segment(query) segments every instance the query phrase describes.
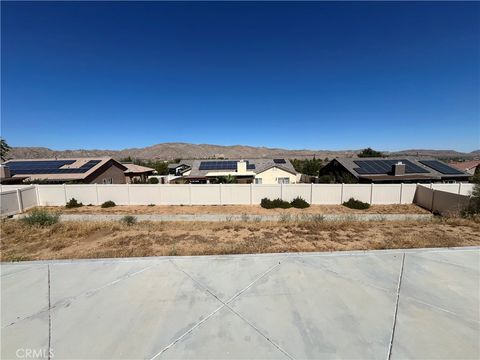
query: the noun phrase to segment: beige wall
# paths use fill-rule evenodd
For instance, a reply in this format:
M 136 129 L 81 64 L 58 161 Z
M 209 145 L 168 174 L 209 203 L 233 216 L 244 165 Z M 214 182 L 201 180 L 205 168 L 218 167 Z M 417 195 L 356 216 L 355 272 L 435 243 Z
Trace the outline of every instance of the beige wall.
M 88 183 L 93 184 L 97 183 L 98 184 L 103 184 L 103 180 L 106 179 L 112 179 L 112 183 L 115 184 L 125 184 L 126 182 L 126 178 L 123 170 L 114 165 L 110 165 L 106 170 L 101 173 L 96 177 L 90 180 Z
M 262 179 L 262 184 L 278 184 L 278 178 L 289 178 L 289 184 L 293 184 L 297 182 L 297 176 L 294 174 L 288 172 L 276 167 L 273 167 L 269 169 L 260 173 L 255 176 L 255 179 Z

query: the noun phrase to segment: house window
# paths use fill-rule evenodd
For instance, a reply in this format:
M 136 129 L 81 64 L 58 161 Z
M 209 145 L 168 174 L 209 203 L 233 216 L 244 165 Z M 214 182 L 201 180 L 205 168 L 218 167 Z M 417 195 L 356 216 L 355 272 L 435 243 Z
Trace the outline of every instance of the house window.
M 289 184 L 289 178 L 287 177 L 280 177 L 276 180 L 278 180 L 278 184 Z
M 262 184 L 262 178 L 255 178 L 255 184 Z
M 107 179 L 103 179 L 103 184 L 113 184 L 113 178 L 109 178 Z

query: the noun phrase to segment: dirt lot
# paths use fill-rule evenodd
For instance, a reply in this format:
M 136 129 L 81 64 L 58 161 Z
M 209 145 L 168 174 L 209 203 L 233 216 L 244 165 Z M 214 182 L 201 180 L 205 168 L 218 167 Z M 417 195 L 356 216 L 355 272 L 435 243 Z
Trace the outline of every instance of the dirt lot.
M 1 238 L 2 244 L 0 255 L 1 261 L 13 261 L 45 259 L 97 258 L 147 256 L 223 254 L 318 251 L 429 247 L 474 246 L 480 245 L 480 221 L 454 219 L 429 222 L 330 222 L 319 221 L 299 222 L 218 222 L 214 223 L 196 222 L 142 222 L 130 226 L 116 222 L 65 222 L 46 227 L 29 226 L 18 220 L 7 220 L 1 223 Z
M 67 209 L 64 207 L 41 207 L 51 211 L 59 211 L 63 213 L 72 213 L 95 214 L 99 213 L 108 214 L 162 214 L 166 215 L 181 214 L 240 214 L 259 215 L 290 214 L 294 215 L 301 214 L 352 214 L 359 213 L 382 214 L 428 214 L 429 212 L 413 204 L 408 205 L 373 205 L 367 210 L 360 210 L 350 209 L 341 205 L 314 205 L 304 209 L 297 209 L 293 208 L 287 209 L 265 209 L 258 205 L 208 205 L 202 206 L 198 205 L 184 206 L 118 206 L 103 209 L 99 206 L 84 206 L 79 208 Z

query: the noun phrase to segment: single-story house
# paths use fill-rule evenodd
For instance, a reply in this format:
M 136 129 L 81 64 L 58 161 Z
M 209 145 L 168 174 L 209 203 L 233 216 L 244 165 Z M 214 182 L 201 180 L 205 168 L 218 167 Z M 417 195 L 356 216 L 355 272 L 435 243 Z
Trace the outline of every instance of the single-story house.
M 186 176 L 191 169 L 192 167 L 192 162 L 194 161 L 182 161 L 178 163 L 172 163 L 168 164 L 168 170 L 170 175 L 179 176 Z
M 321 181 L 322 177 L 329 179 L 333 182 L 384 183 L 419 183 L 442 182 L 446 183 L 459 182 L 467 182 L 471 175 L 452 167 L 439 160 L 433 159 L 405 157 L 399 158 L 337 158 L 331 161 L 321 169 L 319 175 Z
M 240 159 L 236 160 L 197 160 L 193 161 L 190 173 L 183 178 L 192 183 L 204 183 L 221 182 L 223 178 L 234 177 L 237 183 L 274 184 L 290 184 L 297 183 L 299 176 L 290 161 L 283 159 Z
M 124 184 L 126 181 L 125 172 L 128 168 L 112 158 L 106 157 L 101 157 L 97 158 L 79 158 L 57 159 L 21 159 L 9 160 L 4 163 L 13 179 L 23 177 L 26 182 L 64 183 L 71 182 L 90 184 Z
M 480 168 L 480 160 L 471 160 L 473 161 L 455 162 L 447 164 L 459 170 L 467 173 L 471 175 L 474 175 L 478 168 L 479 170 Z
M 131 163 L 123 163 L 121 164 L 127 168 L 124 172 L 126 178 L 126 182 L 129 183 L 142 182 L 146 182 L 149 176 L 155 173 L 155 169 Z

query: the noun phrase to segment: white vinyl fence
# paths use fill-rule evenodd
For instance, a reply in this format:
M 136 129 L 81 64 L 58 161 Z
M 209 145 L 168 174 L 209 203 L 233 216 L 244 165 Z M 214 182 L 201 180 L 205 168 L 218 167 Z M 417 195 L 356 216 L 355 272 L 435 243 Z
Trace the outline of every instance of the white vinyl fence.
M 65 185 L 1 186 L 1 215 L 8 215 L 16 213 L 33 206 L 64 206 L 66 202 L 73 198 L 85 205 L 99 205 L 108 200 L 114 201 L 118 205 L 218 205 L 241 204 L 259 204 L 262 198 L 279 198 L 290 201 L 298 195 L 310 203 L 319 205 L 340 204 L 352 197 L 371 204 L 412 204 L 418 184 L 278 184 L 272 185 L 250 184 L 170 184 L 166 185 L 142 184 L 131 184 L 107 185 L 99 184 L 83 185 L 72 184 Z M 473 188 L 473 184 L 458 183 L 456 184 L 435 184 L 425 185 L 430 188 L 468 196 Z

